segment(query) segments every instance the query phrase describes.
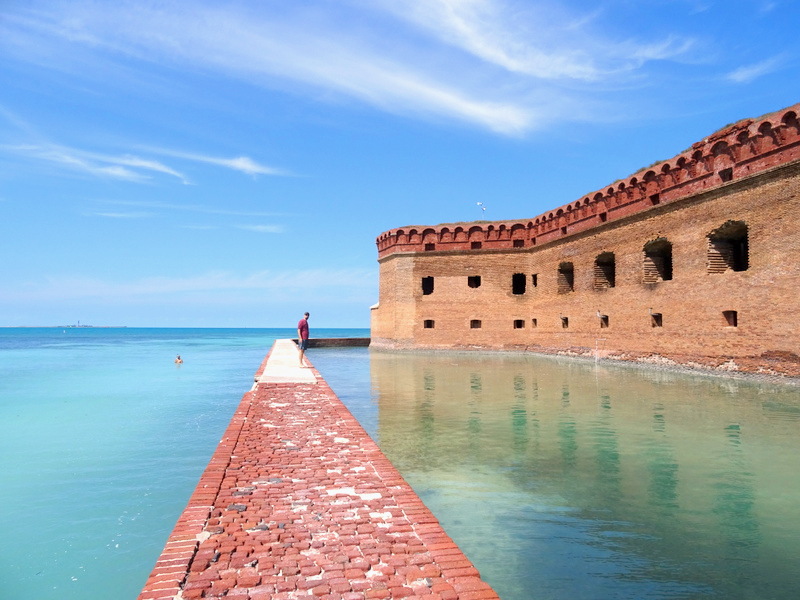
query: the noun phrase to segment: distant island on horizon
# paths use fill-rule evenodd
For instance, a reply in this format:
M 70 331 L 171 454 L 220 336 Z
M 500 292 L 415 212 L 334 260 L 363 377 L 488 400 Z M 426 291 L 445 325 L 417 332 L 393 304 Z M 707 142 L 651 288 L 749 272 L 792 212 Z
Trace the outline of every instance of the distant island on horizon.
M 126 328 L 129 326 L 123 325 L 103 325 L 99 326 L 93 325 L 83 325 L 80 324 L 76 325 L 12 325 L 0 326 L 4 328 L 60 328 L 64 329 L 69 328 Z
M 250 326 L 149 326 L 107 325 L 4 325 L 0 325 L 0 329 L 17 328 L 66 329 L 80 329 L 89 328 L 112 329 L 120 328 L 143 329 L 250 329 L 279 330 L 287 330 L 291 331 L 296 329 L 290 326 L 260 326 L 256 327 Z M 318 330 L 369 330 L 370 326 L 346 327 L 325 327 L 321 326 L 316 328 Z

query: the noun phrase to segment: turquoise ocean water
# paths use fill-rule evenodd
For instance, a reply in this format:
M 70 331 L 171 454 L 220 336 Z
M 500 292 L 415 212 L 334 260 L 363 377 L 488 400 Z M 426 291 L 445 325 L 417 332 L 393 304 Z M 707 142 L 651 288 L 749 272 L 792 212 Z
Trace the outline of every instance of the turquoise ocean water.
M 717 600 L 787 600 L 797 598 L 800 579 L 800 389 L 795 386 L 688 375 L 552 358 L 514 355 L 385 353 L 356 349 L 310 349 L 309 356 L 340 397 L 504 600 L 712 599 Z M 294 336 L 292 329 L 86 329 L 0 329 L 0 455 L 3 459 L 0 486 L 6 544 L 0 558 L 1 600 L 111 600 L 136 598 L 251 379 L 275 338 Z M 313 330 L 315 337 L 367 336 L 367 330 Z M 179 367 L 171 362 L 179 352 L 186 361 Z
M 136 598 L 243 394 L 251 387 L 254 374 L 275 339 L 296 336 L 293 329 L 0 328 L 0 456 L 3 462 L 0 484 L 5 550 L 0 554 L 1 600 L 111 600 Z M 314 330 L 316 337 L 368 337 L 368 330 Z M 178 367 L 172 361 L 180 353 L 186 362 Z

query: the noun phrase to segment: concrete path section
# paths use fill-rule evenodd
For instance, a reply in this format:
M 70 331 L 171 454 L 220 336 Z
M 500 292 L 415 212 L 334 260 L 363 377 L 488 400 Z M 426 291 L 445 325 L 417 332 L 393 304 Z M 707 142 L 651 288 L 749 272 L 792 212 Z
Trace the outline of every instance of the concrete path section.
M 260 373 L 255 377 L 256 384 L 263 383 L 305 383 L 316 384 L 317 378 L 306 358 L 302 367 L 299 360 L 299 350 L 296 344 L 291 340 L 284 340 L 276 340 L 270 353 L 267 361 Z
M 498 598 L 428 510 L 314 368 L 284 366 L 279 359 L 289 347 L 277 342 L 259 371 L 253 389 L 245 395 L 139 598 L 140 600 L 181 600 L 219 598 L 242 600 L 360 600 L 410 597 L 431 600 L 477 600 Z M 278 372 L 281 378 L 297 375 L 302 381 L 275 381 Z M 315 378 L 308 382 L 306 372 Z

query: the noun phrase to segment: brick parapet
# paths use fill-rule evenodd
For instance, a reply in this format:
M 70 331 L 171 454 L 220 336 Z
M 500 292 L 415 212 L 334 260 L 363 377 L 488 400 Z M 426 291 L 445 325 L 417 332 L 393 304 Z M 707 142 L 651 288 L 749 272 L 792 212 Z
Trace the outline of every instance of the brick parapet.
M 800 159 L 800 103 L 757 119 L 746 119 L 725 127 L 672 158 L 643 169 L 631 176 L 573 202 L 529 220 L 458 223 L 433 226 L 412 226 L 393 229 L 383 233 L 376 239 L 379 261 L 396 253 L 436 251 L 473 251 L 523 249 L 542 245 L 664 204 L 673 203 Z
M 316 383 L 265 383 L 258 381 L 244 397 L 143 590 L 139 600 L 166 600 L 225 597 L 246 600 L 312 599 L 349 600 L 416 597 L 437 600 L 497 599 L 498 597 L 410 487 L 313 367 Z M 264 371 L 269 355 L 256 375 Z

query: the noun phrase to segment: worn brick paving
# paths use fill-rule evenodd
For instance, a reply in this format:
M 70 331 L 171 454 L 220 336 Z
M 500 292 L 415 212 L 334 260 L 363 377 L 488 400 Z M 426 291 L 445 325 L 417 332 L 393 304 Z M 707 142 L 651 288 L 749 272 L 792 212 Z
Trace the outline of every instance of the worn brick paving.
M 301 599 L 352 600 L 413 597 L 429 600 L 477 600 L 499 598 L 468 560 L 314 368 L 303 369 L 298 382 L 293 382 L 285 353 L 297 351 L 276 344 L 260 369 L 253 389 L 245 395 L 144 588 L 139 600 L 214 598 L 245 600 L 278 600 Z M 272 359 L 280 366 L 280 377 L 266 377 Z

